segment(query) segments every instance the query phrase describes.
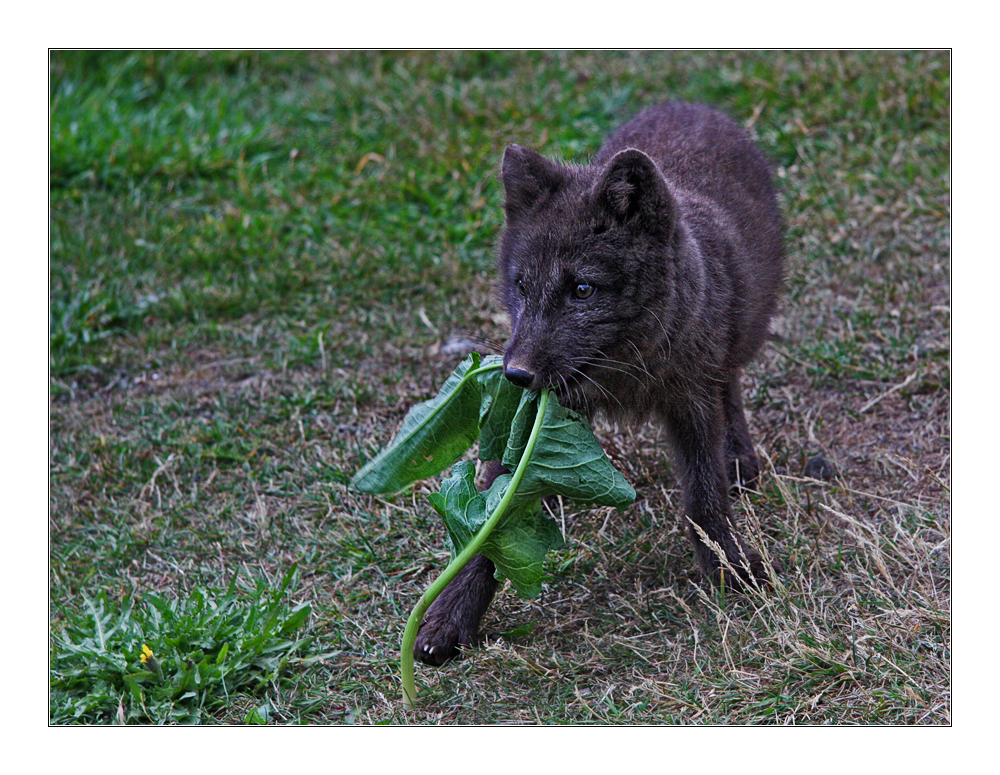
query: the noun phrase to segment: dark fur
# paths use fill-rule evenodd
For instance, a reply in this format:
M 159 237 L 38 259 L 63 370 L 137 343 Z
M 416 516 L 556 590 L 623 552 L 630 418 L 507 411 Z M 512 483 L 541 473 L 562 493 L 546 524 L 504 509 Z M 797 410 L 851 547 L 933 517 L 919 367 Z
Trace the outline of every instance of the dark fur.
M 658 420 L 666 427 L 675 454 L 686 516 L 720 546 L 743 579 L 768 580 L 763 561 L 735 532 L 727 492 L 731 484 L 750 486 L 757 478 L 758 466 L 743 411 L 739 381 L 742 370 L 764 342 L 782 281 L 783 226 L 767 162 L 742 129 L 720 113 L 699 105 L 665 104 L 646 110 L 612 135 L 588 167 L 558 165 L 519 145 L 506 148 L 502 168 L 507 223 L 499 253 L 501 293 L 513 325 L 504 360 L 507 377 L 524 388 L 553 387 L 561 402 L 589 416 L 601 413 L 616 421 Z M 495 591 L 492 562 L 480 556 L 456 578 L 427 614 L 417 642 L 416 657 L 438 665 L 477 637 L 478 623 Z M 724 578 L 720 559 L 690 527 L 699 567 L 718 584 Z M 727 586 L 740 585 L 731 573 L 724 579 Z

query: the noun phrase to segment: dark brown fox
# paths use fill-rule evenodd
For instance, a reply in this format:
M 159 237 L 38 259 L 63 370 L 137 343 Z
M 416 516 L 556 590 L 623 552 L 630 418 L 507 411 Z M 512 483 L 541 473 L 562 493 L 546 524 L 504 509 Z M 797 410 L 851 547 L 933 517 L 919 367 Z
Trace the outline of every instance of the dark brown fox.
M 701 570 L 717 583 L 740 586 L 696 529 L 721 548 L 738 575 L 767 583 L 769 576 L 762 560 L 735 532 L 728 496 L 730 486 L 753 486 L 760 471 L 741 402 L 740 373 L 765 341 L 782 282 L 784 228 L 767 161 L 742 129 L 719 112 L 700 105 L 669 103 L 647 109 L 608 138 L 590 166 L 568 166 L 552 162 L 523 147 L 509 145 L 502 160 L 506 223 L 499 250 L 500 294 L 513 326 L 504 357 L 505 377 L 526 389 L 553 388 L 561 403 L 590 417 L 600 413 L 617 422 L 661 421 L 673 448 L 683 495 L 684 513 Z M 428 611 L 416 641 L 415 657 L 437 665 L 455 656 L 458 646 L 476 643 L 479 623 L 496 590 L 493 562 L 479 554 L 456 577 Z

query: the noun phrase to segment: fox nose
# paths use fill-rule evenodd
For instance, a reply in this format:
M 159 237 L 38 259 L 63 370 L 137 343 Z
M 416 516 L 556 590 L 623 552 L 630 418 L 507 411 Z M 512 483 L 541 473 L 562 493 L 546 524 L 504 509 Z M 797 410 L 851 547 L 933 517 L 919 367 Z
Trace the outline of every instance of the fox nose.
M 534 374 L 523 369 L 512 367 L 507 367 L 504 371 L 504 376 L 512 383 L 516 386 L 523 389 L 528 389 L 534 380 Z

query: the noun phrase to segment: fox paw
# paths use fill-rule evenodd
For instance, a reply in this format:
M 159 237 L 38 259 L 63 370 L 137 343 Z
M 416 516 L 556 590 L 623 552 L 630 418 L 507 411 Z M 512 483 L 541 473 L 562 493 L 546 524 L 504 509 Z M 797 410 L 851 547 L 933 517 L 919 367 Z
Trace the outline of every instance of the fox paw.
M 477 633 L 473 632 L 445 616 L 435 616 L 432 609 L 421 624 L 414 646 L 414 659 L 432 666 L 440 666 L 458 656 L 461 647 L 474 645 L 478 641 Z

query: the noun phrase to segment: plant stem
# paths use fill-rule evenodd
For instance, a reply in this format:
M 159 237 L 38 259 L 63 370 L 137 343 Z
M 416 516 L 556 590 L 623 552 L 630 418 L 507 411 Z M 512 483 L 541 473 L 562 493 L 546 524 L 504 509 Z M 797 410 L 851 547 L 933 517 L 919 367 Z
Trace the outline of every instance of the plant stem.
M 421 621 L 429 607 L 451 581 L 476 553 L 499 522 L 513 499 L 530 461 L 542 425 L 549 396 L 549 388 L 541 391 L 534 423 L 525 448 L 502 499 L 482 527 L 465 547 L 426 590 L 408 619 L 401 645 L 401 673 L 403 690 L 402 699 L 404 708 L 413 709 L 417 695 L 414 677 L 414 664 L 413 649 Z

